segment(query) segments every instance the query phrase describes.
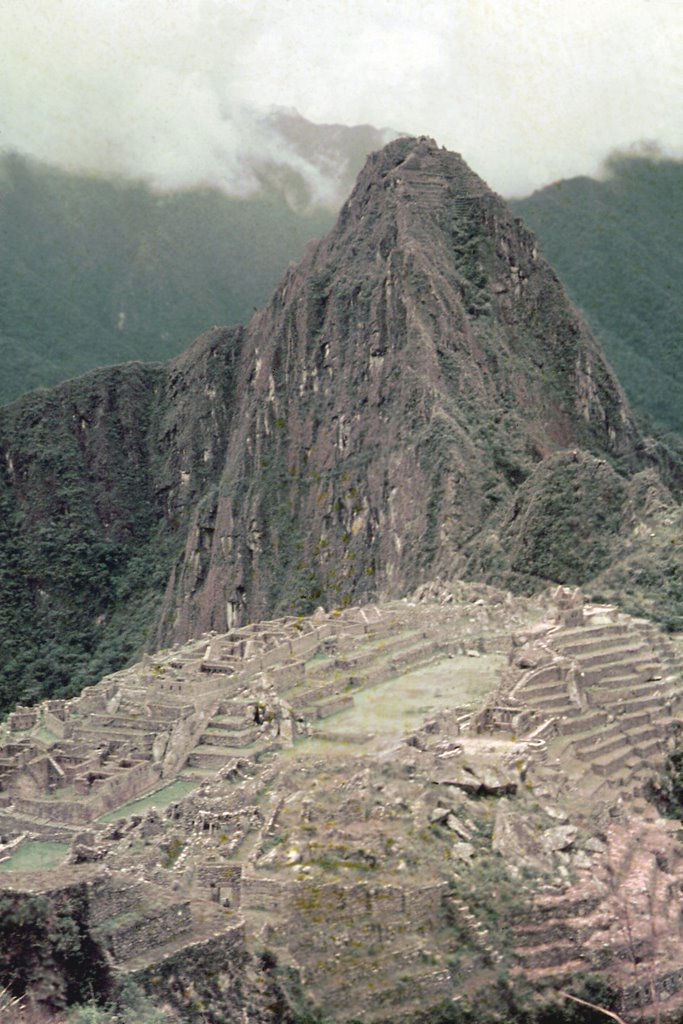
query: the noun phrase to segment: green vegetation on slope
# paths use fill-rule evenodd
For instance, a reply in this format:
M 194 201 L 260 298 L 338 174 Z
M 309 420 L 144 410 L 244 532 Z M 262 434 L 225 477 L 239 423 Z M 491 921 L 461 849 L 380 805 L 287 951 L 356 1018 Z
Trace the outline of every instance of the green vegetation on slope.
M 14 997 L 21 997 L 28 989 L 42 1005 L 56 1011 L 73 1002 L 87 999 L 93 991 L 101 991 L 106 985 L 108 970 L 101 951 L 91 938 L 88 928 L 88 897 L 83 885 L 49 895 L 18 893 L 4 893 L 0 898 L 0 976 Z
M 150 416 L 157 375 L 155 368 L 132 365 L 112 374 L 93 375 L 89 381 L 106 412 L 100 424 L 82 427 L 83 397 L 78 388 L 67 384 L 68 394 L 39 392 L 8 408 L 1 442 L 6 455 L 0 470 L 0 629 L 3 657 L 0 667 L 0 713 L 18 701 L 29 702 L 49 697 L 73 695 L 138 654 L 163 592 L 173 551 L 173 538 L 159 522 L 150 485 L 145 437 L 150 429 Z M 91 451 L 83 434 L 89 431 L 98 433 Z
M 578 178 L 558 182 L 509 205 L 538 236 L 545 256 L 554 266 L 575 303 L 580 307 L 617 373 L 635 410 L 656 426 L 683 433 L 683 253 L 680 242 L 683 231 L 683 162 L 653 157 L 616 154 L 607 161 L 605 180 Z
M 586 453 L 561 452 L 541 462 L 512 496 L 502 503 L 499 510 L 470 549 L 469 573 L 475 577 L 484 575 L 489 581 L 517 592 L 534 593 L 551 580 L 570 585 L 580 584 L 594 599 L 616 602 L 629 614 L 649 617 L 671 631 L 683 630 L 683 512 L 654 469 L 646 469 L 628 478 L 619 474 L 613 466 Z
M 165 360 L 184 350 L 192 339 L 213 324 L 243 324 L 268 300 L 289 261 L 299 259 L 308 241 L 325 233 L 333 223 L 334 212 L 321 208 L 295 212 L 274 187 L 243 201 L 206 188 L 159 195 L 141 184 L 72 175 L 8 154 L 0 159 L 0 359 L 4 370 L 0 378 L 0 402 L 7 402 L 34 387 L 50 385 L 102 365 L 134 360 Z

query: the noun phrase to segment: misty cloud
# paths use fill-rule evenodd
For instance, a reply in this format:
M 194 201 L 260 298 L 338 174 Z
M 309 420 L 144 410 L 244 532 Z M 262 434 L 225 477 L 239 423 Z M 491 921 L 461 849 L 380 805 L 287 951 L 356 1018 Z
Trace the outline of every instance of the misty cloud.
M 595 171 L 608 150 L 646 138 L 657 139 L 669 154 L 683 154 L 681 99 L 683 92 L 683 5 L 669 0 L 577 0 L 559 5 L 540 0 L 434 0 L 410 8 L 400 0 L 142 0 L 5 0 L 0 7 L 0 35 L 2 39 L 0 145 L 69 168 L 140 178 L 166 189 L 207 182 L 239 195 L 257 188 L 259 162 L 283 162 L 302 174 L 319 200 L 334 201 L 338 184 L 322 165 L 294 148 L 264 115 L 274 105 L 294 107 L 313 121 L 376 125 L 433 137 L 459 152 L 503 194 L 521 194 L 556 178 Z

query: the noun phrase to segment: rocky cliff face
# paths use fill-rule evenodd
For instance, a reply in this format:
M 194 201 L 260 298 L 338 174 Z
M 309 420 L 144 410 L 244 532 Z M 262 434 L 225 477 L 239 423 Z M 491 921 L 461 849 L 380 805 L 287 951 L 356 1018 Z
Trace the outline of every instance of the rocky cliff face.
M 576 446 L 638 465 L 638 436 L 618 384 L 549 267 L 540 259 L 533 238 L 458 155 L 439 150 L 432 141 L 401 139 L 371 157 L 333 232 L 287 275 L 269 306 L 248 325 L 237 375 L 238 403 L 219 494 L 212 509 L 202 507 L 193 517 L 185 555 L 167 595 L 160 639 L 315 604 L 342 604 L 368 595 L 398 595 L 427 575 L 450 571 L 463 561 L 463 549 L 494 510 L 526 478 L 536 463 L 558 449 Z
M 37 392 L 1 412 L 3 522 L 0 588 L 5 606 L 15 608 L 1 624 L 16 649 L 4 701 L 30 687 L 44 692 L 111 668 L 145 639 L 149 647 L 276 614 L 402 594 L 425 578 L 464 570 L 485 535 L 487 572 L 513 529 L 515 492 L 551 454 L 577 448 L 609 462 L 624 479 L 650 463 L 619 386 L 551 269 L 540 259 L 533 237 L 457 155 L 439 149 L 431 140 L 399 139 L 370 158 L 332 233 L 289 270 L 269 305 L 244 329 L 213 329 L 167 367 L 135 365 L 96 373 L 51 391 Z M 78 635 L 64 661 L 64 637 Z M 54 682 L 55 664 L 72 666 Z M 530 575 L 547 579 L 542 563 Z M 515 533 L 516 552 L 525 546 Z

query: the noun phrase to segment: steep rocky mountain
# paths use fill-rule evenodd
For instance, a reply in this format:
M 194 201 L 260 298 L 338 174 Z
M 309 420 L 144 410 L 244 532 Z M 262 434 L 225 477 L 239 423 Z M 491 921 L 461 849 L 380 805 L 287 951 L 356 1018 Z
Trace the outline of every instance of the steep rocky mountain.
M 537 233 L 544 255 L 552 262 L 573 299 L 581 308 L 614 367 L 635 409 L 661 428 L 683 432 L 683 304 L 683 258 L 679 242 L 683 228 L 683 162 L 651 154 L 616 154 L 607 161 L 601 181 L 585 177 L 561 181 L 509 205 Z
M 602 587 L 623 586 L 613 574 L 626 557 L 641 559 L 639 589 L 653 601 L 643 609 L 674 620 L 683 598 L 680 549 L 669 541 L 680 513 L 669 489 L 680 486 L 680 466 L 666 450 L 640 437 L 618 382 L 531 235 L 463 161 L 427 139 L 398 139 L 370 157 L 332 232 L 286 274 L 270 303 L 245 328 L 213 329 L 168 366 L 135 364 L 106 370 L 15 402 L 0 417 L 2 540 L 0 569 L 5 707 L 18 697 L 73 690 L 122 663 L 144 643 L 149 648 L 279 613 L 301 613 L 371 597 L 398 596 L 434 574 L 477 573 L 529 591 L 553 581 L 586 582 L 603 572 Z M 658 559 L 664 546 L 670 567 L 668 595 L 661 596 Z

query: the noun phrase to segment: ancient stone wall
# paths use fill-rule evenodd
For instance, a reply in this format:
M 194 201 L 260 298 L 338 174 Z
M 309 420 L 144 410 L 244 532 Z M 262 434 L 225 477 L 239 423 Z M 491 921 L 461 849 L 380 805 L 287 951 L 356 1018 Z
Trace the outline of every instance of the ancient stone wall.
M 263 909 L 281 912 L 286 909 L 292 894 L 292 889 L 288 883 L 277 879 L 260 877 L 252 875 L 243 875 L 241 883 L 241 908 L 246 909 Z
M 48 708 L 44 711 L 43 722 L 44 726 L 52 733 L 61 739 L 69 738 L 72 734 L 73 728 L 73 724 L 69 721 L 63 720 Z
M 115 808 L 141 795 L 158 783 L 161 773 L 160 766 L 146 762 L 140 762 L 110 778 L 98 793 L 94 805 L 96 810 L 95 817 Z
M 296 662 L 274 667 L 268 670 L 266 679 L 274 685 L 281 692 L 301 681 L 305 676 L 305 664 L 300 661 Z
M 94 878 L 88 883 L 89 915 L 90 921 L 93 926 L 99 925 L 107 919 L 133 911 L 139 904 L 146 887 L 143 882 L 137 882 L 127 877 L 112 875 L 107 873 Z
M 37 723 L 38 717 L 38 708 L 32 708 L 17 706 L 17 709 L 8 716 L 9 731 L 14 732 L 24 731 L 31 728 Z
M 31 799 L 23 797 L 16 797 L 13 802 L 17 813 L 33 818 L 60 822 L 73 825 L 86 824 L 96 816 L 88 804 L 71 801 L 63 801 L 43 799 Z
M 404 890 L 404 906 L 405 912 L 414 927 L 418 927 L 422 924 L 433 924 L 441 908 L 443 900 L 447 890 L 446 882 L 437 882 L 427 886 L 416 888 L 411 888 Z
M 103 780 L 96 794 L 89 798 L 60 799 L 56 798 L 32 798 L 17 796 L 14 801 L 17 812 L 34 818 L 73 825 L 86 824 L 102 814 L 135 798 L 151 788 L 160 780 L 160 767 L 146 762 L 141 762 L 128 769 L 125 769 Z
M 162 908 L 158 907 L 141 912 L 138 910 L 130 911 L 121 918 L 102 922 L 98 929 L 104 943 L 118 962 L 129 960 L 165 943 L 191 928 L 192 921 L 189 900 Z
M 329 701 L 322 706 L 316 708 L 316 718 L 321 719 L 329 717 L 354 705 L 353 697 L 349 695 L 340 695 L 334 699 Z

